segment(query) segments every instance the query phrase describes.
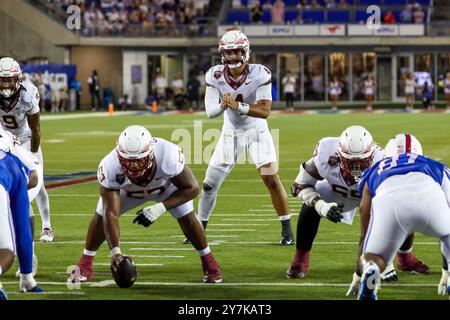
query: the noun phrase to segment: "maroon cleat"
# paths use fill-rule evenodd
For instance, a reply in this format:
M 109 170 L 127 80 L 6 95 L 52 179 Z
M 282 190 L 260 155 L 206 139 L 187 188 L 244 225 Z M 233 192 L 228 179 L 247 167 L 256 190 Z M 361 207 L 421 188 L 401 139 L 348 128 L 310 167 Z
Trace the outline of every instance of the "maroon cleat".
M 73 282 L 82 282 L 91 281 L 93 277 L 93 257 L 89 256 L 83 255 L 78 262 L 77 265 L 78 268 L 73 270 L 72 271 L 69 275 L 69 279 Z
M 432 273 L 431 272 L 428 266 L 426 265 L 421 261 L 411 252 L 410 252 L 406 254 L 398 253 L 397 256 L 397 266 L 400 271 L 413 273 L 414 274 L 428 275 Z
M 203 282 L 206 283 L 221 283 L 222 281 L 222 277 L 220 267 L 216 260 L 214 258 L 212 254 L 213 253 L 210 253 L 206 255 L 201 257 L 202 263 L 202 268 L 204 275 Z
M 307 271 L 304 271 L 303 267 L 299 266 L 290 266 L 287 271 L 287 277 L 291 279 L 300 278 L 305 278 L 306 276 Z

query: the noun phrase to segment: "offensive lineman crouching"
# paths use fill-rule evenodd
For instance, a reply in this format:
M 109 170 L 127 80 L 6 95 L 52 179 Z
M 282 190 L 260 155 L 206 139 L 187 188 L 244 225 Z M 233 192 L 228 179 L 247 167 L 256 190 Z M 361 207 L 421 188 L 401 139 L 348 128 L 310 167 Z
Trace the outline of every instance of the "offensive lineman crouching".
M 83 253 L 77 264 L 80 272 L 74 272 L 68 277 L 72 281 L 90 281 L 93 276 L 93 260 L 97 250 L 106 238 L 112 255 L 111 269 L 115 271 L 124 257 L 120 249 L 120 241 L 119 216 L 151 200 L 157 203 L 140 210 L 133 222 L 148 227 L 160 216 L 168 210 L 177 220 L 185 236 L 192 240 L 192 244 L 200 254 L 204 276 L 204 282 L 211 283 L 218 283 L 222 281 L 220 268 L 209 248 L 202 226 L 193 211 L 193 200 L 198 194 L 198 185 L 188 166 L 184 162 L 184 157 L 181 150 L 175 145 L 161 138 L 153 138 L 145 127 L 134 125 L 126 128 L 119 137 L 116 148 L 107 155 L 100 163 L 98 171 L 98 180 L 100 184 L 100 197 L 95 215 L 90 224 Z
M 300 172 L 293 187 L 292 194 L 302 199 L 303 203 L 297 225 L 296 253 L 287 272 L 287 278 L 304 278 L 308 271 L 311 249 L 322 217 L 334 222 L 352 223 L 360 202 L 357 183 L 363 171 L 371 166 L 375 162 L 383 158 L 383 151 L 373 141 L 371 134 L 363 126 L 350 126 L 339 137 L 328 137 L 320 140 L 311 159 L 300 166 Z M 407 262 L 405 267 L 399 269 L 408 271 L 415 270 L 419 273 L 429 273 L 428 267 L 418 260 L 411 251 L 413 235 L 412 233 L 402 246 L 401 250 L 408 250 L 406 254 L 398 254 L 398 262 Z M 382 280 L 398 280 L 393 265 L 389 265 L 382 275 Z M 356 294 L 355 290 L 349 290 L 348 294 Z M 360 279 L 355 275 L 356 283 Z

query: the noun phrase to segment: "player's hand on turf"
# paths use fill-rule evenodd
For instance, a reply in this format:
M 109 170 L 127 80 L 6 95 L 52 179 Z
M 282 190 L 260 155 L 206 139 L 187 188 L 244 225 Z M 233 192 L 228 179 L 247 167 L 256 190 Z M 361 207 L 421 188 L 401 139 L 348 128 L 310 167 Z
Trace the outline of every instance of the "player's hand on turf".
M 447 270 L 442 269 L 442 274 L 439 285 L 438 286 L 438 294 L 443 295 L 447 295 L 448 293 L 448 291 L 447 286 L 450 285 L 450 283 L 448 283 L 448 274 Z
M 354 271 L 353 276 L 353 278 L 349 288 L 346 294 L 346 296 L 354 296 L 358 294 L 360 281 L 360 277 Z
M 341 222 L 343 218 L 342 212 L 343 206 L 338 204 L 334 202 L 329 203 L 321 199 L 315 203 L 315 208 L 319 215 L 335 223 Z
M 116 254 L 112 256 L 111 261 L 111 272 L 113 273 L 117 272 L 117 268 L 121 261 L 123 260 L 124 256 L 121 254 Z
M 398 279 L 396 271 L 393 265 L 393 263 L 392 263 L 387 266 L 386 266 L 385 270 L 380 274 L 381 281 L 382 280 L 386 282 L 390 282 L 397 281 Z

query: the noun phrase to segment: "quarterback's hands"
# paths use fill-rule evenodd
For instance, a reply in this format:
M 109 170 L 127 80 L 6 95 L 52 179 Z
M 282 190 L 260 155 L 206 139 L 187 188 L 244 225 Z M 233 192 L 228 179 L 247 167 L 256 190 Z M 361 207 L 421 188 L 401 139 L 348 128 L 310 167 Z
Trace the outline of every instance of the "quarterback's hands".
M 137 217 L 133 220 L 133 223 L 137 223 L 143 225 L 144 227 L 148 227 L 156 221 L 156 219 L 160 217 L 166 210 L 165 206 L 161 203 L 157 203 L 157 204 L 150 206 L 140 210 L 136 213 Z
M 385 269 L 380 275 L 381 280 L 386 282 L 390 282 L 397 281 L 398 279 L 396 271 L 393 265 L 393 263 L 392 263 L 387 266 L 386 267 Z
M 331 221 L 335 223 L 339 222 L 343 219 L 343 215 L 340 213 L 342 213 L 343 205 L 338 205 L 338 204 L 334 202 L 328 203 L 321 199 L 316 202 L 315 207 L 316 211 L 318 212 L 320 216 L 326 218 Z
M 361 278 L 354 272 L 353 274 L 353 278 L 349 288 L 346 294 L 346 296 L 353 296 L 357 295 L 359 290 L 359 286 Z
M 238 104 L 232 97 L 230 93 L 226 93 L 225 95 L 224 93 L 223 99 L 227 107 L 231 108 L 234 112 L 235 111 L 238 109 Z
M 450 284 L 448 281 L 448 271 L 443 269 L 442 270 L 442 274 L 439 285 L 438 286 L 438 294 L 443 295 L 447 295 L 448 293 L 448 286 L 450 286 Z

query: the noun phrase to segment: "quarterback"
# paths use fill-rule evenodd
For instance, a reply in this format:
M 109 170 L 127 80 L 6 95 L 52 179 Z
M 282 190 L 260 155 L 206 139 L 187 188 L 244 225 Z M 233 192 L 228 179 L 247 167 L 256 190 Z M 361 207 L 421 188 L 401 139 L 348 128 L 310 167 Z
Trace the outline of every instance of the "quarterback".
M 17 61 L 11 58 L 8 57 L 0 59 L 0 121 L 3 129 L 10 132 L 14 135 L 19 138 L 20 142 L 25 149 L 32 152 L 43 166 L 43 157 L 40 145 L 41 136 L 40 127 L 39 93 L 37 88 L 30 81 L 22 81 L 23 77 L 21 68 Z M 36 197 L 36 201 L 42 220 L 42 229 L 40 241 L 45 242 L 52 242 L 54 239 L 54 235 L 51 225 L 50 219 L 49 198 L 43 183 Z
M 270 115 L 272 98 L 271 93 L 271 72 L 261 64 L 249 64 L 250 47 L 248 38 L 239 30 L 230 30 L 222 36 L 218 48 L 221 55 L 223 64 L 214 66 L 208 70 L 205 76 L 206 85 L 205 106 L 208 117 L 213 118 L 224 113 L 224 122 L 221 135 L 208 166 L 201 193 L 199 203 L 198 215 L 205 229 L 216 202 L 217 193 L 222 183 L 243 153 L 249 154 L 270 194 L 273 205 L 279 217 L 282 227 L 280 245 L 290 245 L 294 243 L 291 227 L 287 194 L 278 175 L 277 157 L 275 152 L 275 148 L 266 118 Z
M 311 159 L 300 165 L 300 171 L 292 188 L 293 196 L 299 197 L 303 202 L 297 225 L 297 232 L 296 253 L 287 272 L 288 278 L 304 278 L 307 274 L 309 266 L 312 245 L 318 230 L 321 218 L 325 218 L 335 223 L 341 222 L 348 224 L 352 224 L 360 199 L 358 192 L 358 182 L 364 170 L 368 168 L 375 162 L 383 158 L 383 150 L 375 144 L 370 133 L 363 126 L 350 126 L 338 137 L 327 137 L 320 140 Z M 415 270 L 421 273 L 429 272 L 427 267 L 415 257 L 411 251 L 413 234 L 412 234 L 402 247 L 405 253 L 398 253 L 399 269 L 408 271 Z M 389 265 L 382 277 L 386 280 L 396 280 L 397 276 L 392 265 Z
M 120 236 L 119 219 L 120 215 L 153 200 L 157 203 L 137 212 L 137 216 L 133 222 L 148 227 L 160 216 L 167 211 L 177 220 L 185 236 L 192 240 L 193 245 L 200 255 L 204 276 L 203 281 L 207 283 L 218 283 L 222 281 L 220 267 L 213 256 L 209 247 L 201 224 L 194 213 L 193 206 L 193 200 L 198 194 L 198 185 L 190 169 L 185 163 L 183 154 L 177 146 L 161 138 L 153 138 L 147 129 L 141 126 L 135 125 L 126 128 L 119 136 L 116 147 L 100 162 L 97 175 L 100 186 L 100 196 L 95 214 L 90 223 L 83 253 L 77 264 L 80 272 L 72 272 L 68 278 L 73 281 L 90 281 L 93 276 L 93 260 L 100 245 L 106 240 L 112 256 L 111 269 L 117 268 L 124 257 L 120 248 Z

